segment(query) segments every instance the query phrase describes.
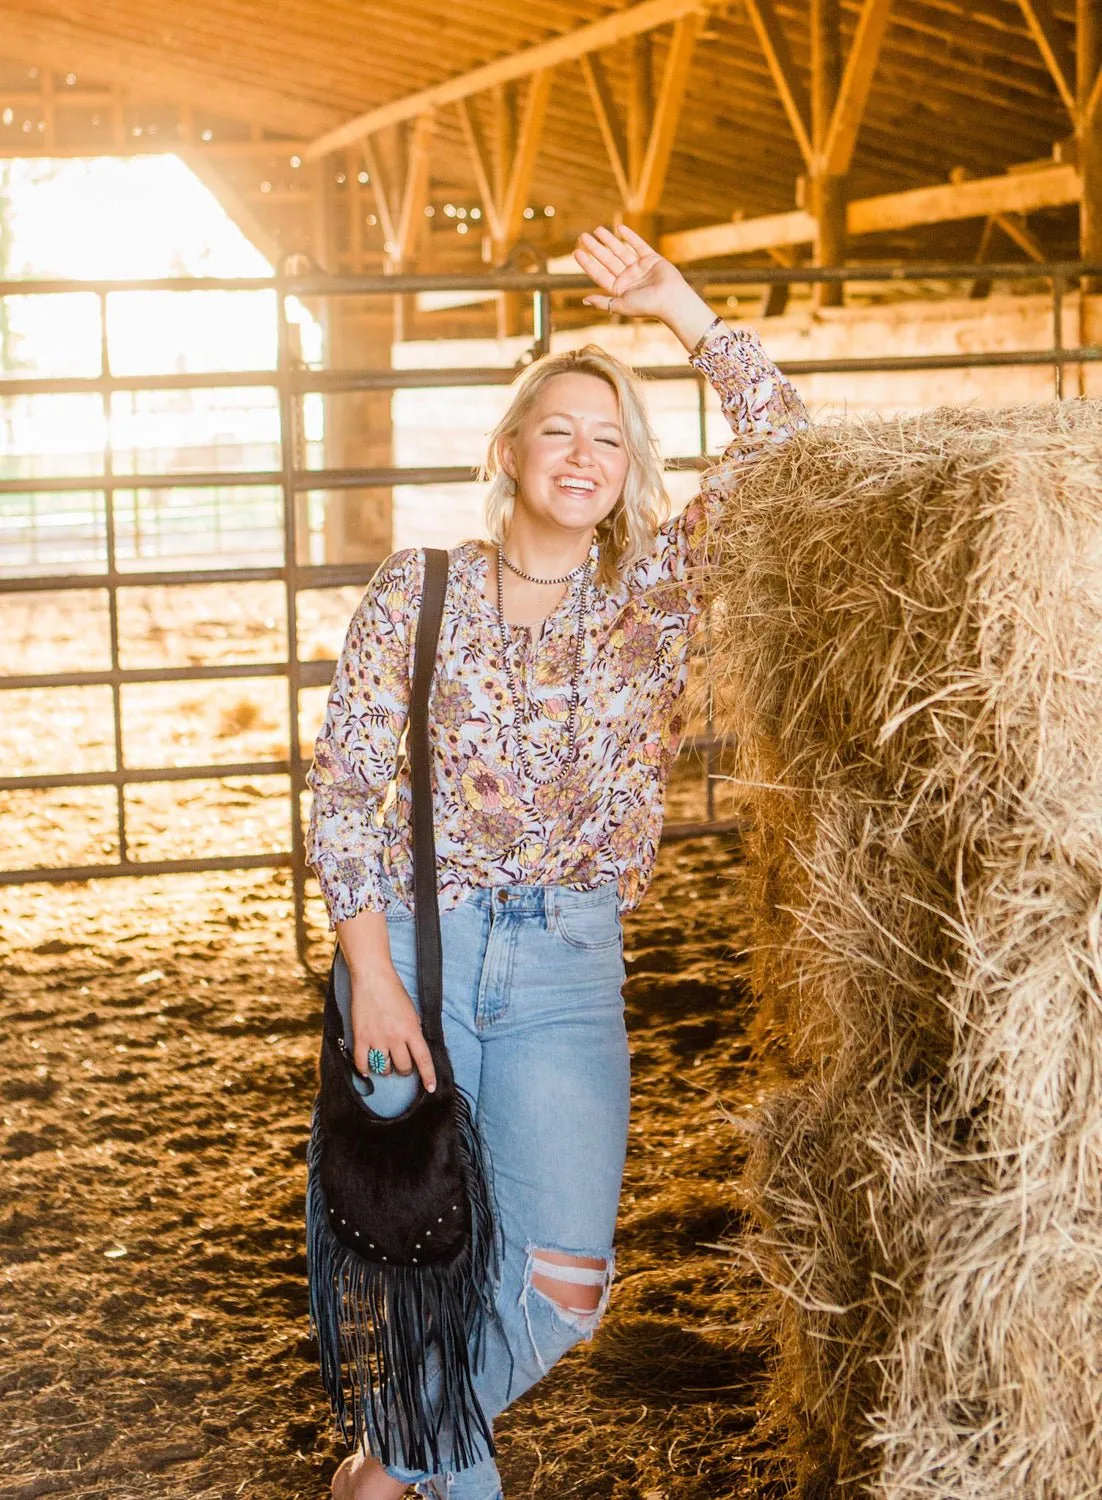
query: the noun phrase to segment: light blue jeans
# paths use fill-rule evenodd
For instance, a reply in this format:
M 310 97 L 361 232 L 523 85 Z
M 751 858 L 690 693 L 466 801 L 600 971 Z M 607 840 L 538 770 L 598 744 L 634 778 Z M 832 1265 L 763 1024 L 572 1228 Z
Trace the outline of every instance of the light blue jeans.
M 484 1363 L 474 1385 L 490 1422 L 579 1341 L 592 1335 L 604 1310 L 614 1267 L 613 1236 L 625 1156 L 629 1103 L 629 1065 L 622 993 L 624 974 L 619 905 L 615 883 L 585 893 L 562 887 L 509 886 L 481 889 L 441 916 L 445 1037 L 458 1085 L 474 1100 L 480 1137 L 490 1159 L 503 1256 L 496 1302 L 500 1321 L 489 1333 Z M 390 1469 L 433 1500 L 502 1500 L 501 1480 L 492 1457 L 471 1467 L 434 1476 Z M 416 1005 L 418 1001 L 413 915 L 393 894 L 386 917 L 394 964 Z M 371 1107 L 382 1115 L 400 1113 L 416 1090 L 416 1080 L 393 1075 L 377 1080 Z M 597 1309 L 589 1314 L 565 1310 L 532 1283 L 540 1272 L 556 1281 L 561 1301 L 570 1301 L 570 1284 L 601 1288 Z M 601 1261 L 603 1269 L 541 1263 L 541 1250 Z M 337 1001 L 347 1003 L 347 979 L 338 964 Z

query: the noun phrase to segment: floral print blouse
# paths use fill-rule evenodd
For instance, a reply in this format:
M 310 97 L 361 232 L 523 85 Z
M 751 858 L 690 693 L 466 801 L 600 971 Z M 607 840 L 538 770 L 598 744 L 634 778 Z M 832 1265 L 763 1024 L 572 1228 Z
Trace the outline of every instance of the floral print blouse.
M 514 709 L 505 672 L 496 610 L 485 595 L 489 550 L 473 540 L 453 548 L 430 710 L 440 908 L 453 908 L 474 888 L 504 884 L 553 884 L 585 889 L 616 880 L 622 909 L 637 906 L 652 874 L 662 822 L 665 786 L 683 728 L 678 706 L 687 681 L 689 650 L 705 604 L 699 570 L 710 519 L 722 509 L 740 460 L 763 441 L 782 440 L 808 421 L 800 397 L 765 354 L 755 333 L 716 323 L 689 357 L 716 389 L 735 436 L 720 463 L 705 477 L 699 495 L 658 533 L 656 549 L 609 590 L 591 586 L 583 654 L 575 765 L 562 780 L 548 786 L 528 782 L 514 748 Z M 349 626 L 308 780 L 313 796 L 306 854 L 318 877 L 332 924 L 388 905 L 388 885 L 412 907 L 410 769 L 398 749 L 406 718 L 423 575 L 423 553 L 412 548 L 394 554 L 379 568 Z M 518 692 L 535 712 L 525 731 L 529 762 L 537 776 L 552 775 L 565 748 L 578 579 L 542 625 L 508 627 L 508 651 Z

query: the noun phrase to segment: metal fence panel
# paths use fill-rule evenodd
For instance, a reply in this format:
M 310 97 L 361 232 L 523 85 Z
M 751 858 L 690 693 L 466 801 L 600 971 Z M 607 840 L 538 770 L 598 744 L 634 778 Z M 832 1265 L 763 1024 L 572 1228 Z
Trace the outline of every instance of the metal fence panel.
M 525 363 L 550 348 L 552 292 L 588 288 L 587 277 L 511 274 L 466 277 L 422 276 L 211 278 L 88 282 L 0 281 L 0 298 L 80 293 L 97 299 L 100 369 L 96 375 L 0 379 L 0 399 L 22 396 L 98 397 L 103 413 L 104 443 L 96 473 L 16 476 L 0 479 L 0 497 L 53 495 L 96 496 L 102 503 L 102 526 L 88 532 L 94 557 L 103 558 L 96 570 L 0 574 L 0 594 L 101 590 L 107 594 L 109 661 L 104 669 L 8 674 L 0 678 L 0 691 L 99 686 L 111 691 L 113 764 L 107 770 L 0 777 L 0 792 L 88 787 L 113 787 L 118 858 L 104 863 L 0 870 L 0 885 L 268 868 L 292 870 L 297 950 L 306 955 L 306 864 L 300 811 L 308 762 L 299 737 L 299 700 L 302 689 L 328 685 L 334 660 L 299 660 L 298 595 L 312 588 L 366 584 L 376 563 L 311 565 L 298 557 L 295 526 L 297 497 L 315 491 L 470 481 L 477 476 L 473 467 L 443 466 L 306 469 L 296 429 L 296 404 L 305 394 L 508 384 L 518 369 L 311 370 L 295 364 L 286 304 L 289 297 L 390 296 L 433 290 L 524 291 L 532 296 L 534 340 Z M 221 681 L 239 678 L 277 678 L 286 684 L 289 743 L 286 758 L 181 766 L 127 767 L 124 756 L 122 690 L 130 684 Z M 122 666 L 119 594 L 126 587 L 277 582 L 283 586 L 288 650 L 282 659 L 241 664 L 139 668 Z M 265 370 L 218 370 L 205 373 L 115 374 L 111 367 L 109 307 L 111 295 L 146 291 L 274 293 L 277 367 Z M 277 467 L 119 473 L 111 439 L 112 401 L 118 394 L 218 389 L 271 390 L 278 410 Z M 134 860 L 129 849 L 125 791 L 135 785 L 279 775 L 289 777 L 289 850 L 177 859 Z M 120 494 L 220 488 L 278 495 L 273 535 L 280 559 L 256 567 L 120 567 L 120 539 L 135 562 L 134 520 L 120 514 Z M 1102 347 L 1063 348 L 1060 315 L 1066 288 L 1087 275 L 1102 276 L 1102 265 L 983 266 L 983 279 L 1040 278 L 1051 287 L 1053 336 L 1050 349 L 998 353 L 785 362 L 790 375 L 1036 365 L 1053 368 L 1055 397 L 1063 397 L 1065 367 L 1102 360 Z M 976 278 L 978 268 L 926 266 L 724 271 L 724 285 Z M 685 741 L 684 749 L 706 755 L 707 821 L 668 827 L 667 836 L 686 836 L 732 826 L 715 822 L 712 771 L 721 740 L 715 736 L 709 712 L 705 735 Z M 668 460 L 670 468 L 700 468 L 706 464 L 704 381 L 683 365 L 648 368 L 641 373 L 654 380 L 697 380 L 700 451 Z M 710 276 L 699 272 L 689 278 L 705 289 Z

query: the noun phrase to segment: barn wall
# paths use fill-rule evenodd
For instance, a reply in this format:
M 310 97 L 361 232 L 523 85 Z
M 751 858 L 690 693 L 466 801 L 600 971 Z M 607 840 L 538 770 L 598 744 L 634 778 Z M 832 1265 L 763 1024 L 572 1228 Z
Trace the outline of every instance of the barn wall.
M 1004 351 L 1052 347 L 1052 307 L 1048 297 L 1009 297 L 895 304 L 881 308 L 825 309 L 755 323 L 780 366 L 795 360 Z M 1053 375 L 1050 367 L 800 376 L 799 387 L 816 419 L 912 412 L 946 403 L 991 406 L 1053 399 Z M 462 390 L 397 392 L 394 399 L 394 456 L 398 464 L 471 464 L 481 461 L 485 439 L 508 398 L 504 386 Z M 394 546 L 447 545 L 482 532 L 480 486 L 403 487 L 394 492 Z M 635 365 L 676 364 L 685 358 L 673 335 L 652 324 L 603 324 L 555 336 L 553 349 L 576 347 L 590 339 Z M 526 338 L 405 342 L 394 347 L 394 364 L 399 367 L 481 366 L 513 363 L 528 346 Z M 668 457 L 698 452 L 698 419 L 695 383 L 688 380 L 650 384 L 648 396 L 653 422 Z M 707 425 L 709 452 L 721 451 L 729 431 L 710 392 Z M 1063 340 L 1070 347 L 1078 343 L 1078 305 L 1069 297 L 1064 308 Z M 675 504 L 684 503 L 695 485 L 694 475 L 670 475 L 670 488 Z M 1074 370 L 1067 371 L 1065 391 L 1077 394 Z

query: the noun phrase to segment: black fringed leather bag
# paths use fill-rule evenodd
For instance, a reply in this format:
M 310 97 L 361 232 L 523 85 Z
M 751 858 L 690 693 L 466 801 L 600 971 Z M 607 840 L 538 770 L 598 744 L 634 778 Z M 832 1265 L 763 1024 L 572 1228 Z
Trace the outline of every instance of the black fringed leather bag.
M 411 772 L 416 947 L 422 1028 L 435 1065 L 437 1088 L 431 1095 L 422 1088 L 403 1114 L 387 1119 L 370 1111 L 369 1082 L 354 1069 L 331 973 L 324 1007 L 318 1090 L 307 1157 L 307 1264 L 310 1316 L 318 1338 L 322 1380 L 345 1442 L 365 1443 L 385 1465 L 430 1472 L 468 1466 L 494 1447 L 471 1380 L 479 1363 L 486 1320 L 492 1316 L 497 1257 L 490 1188 L 469 1102 L 455 1082 L 442 1027 L 442 963 L 432 811 L 428 702 L 447 580 L 448 553 L 427 548 L 422 603 L 417 627 L 407 743 Z

